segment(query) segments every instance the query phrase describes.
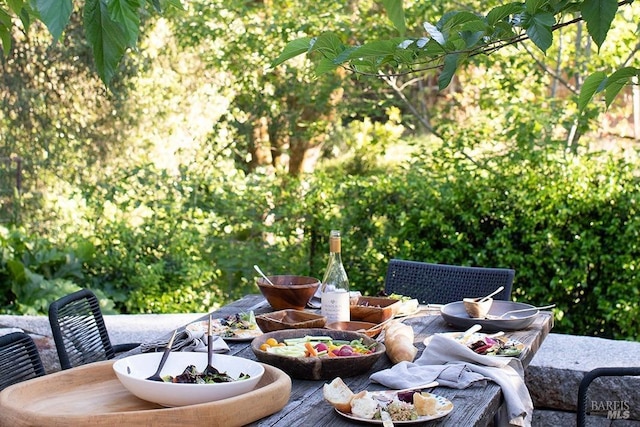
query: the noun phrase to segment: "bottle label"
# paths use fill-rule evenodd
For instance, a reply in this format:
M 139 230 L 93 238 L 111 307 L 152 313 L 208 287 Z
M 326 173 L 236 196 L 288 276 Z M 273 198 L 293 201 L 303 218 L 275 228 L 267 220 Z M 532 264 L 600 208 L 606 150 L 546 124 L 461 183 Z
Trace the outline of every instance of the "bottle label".
M 327 318 L 327 323 L 342 321 L 350 321 L 350 300 L 349 293 L 345 291 L 330 291 L 328 292 L 324 292 L 321 297 L 321 314 Z

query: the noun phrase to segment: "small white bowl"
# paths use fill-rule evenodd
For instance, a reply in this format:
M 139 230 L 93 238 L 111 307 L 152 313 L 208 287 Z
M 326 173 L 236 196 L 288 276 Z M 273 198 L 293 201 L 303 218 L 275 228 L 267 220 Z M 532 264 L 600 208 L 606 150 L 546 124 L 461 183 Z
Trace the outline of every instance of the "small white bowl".
M 161 382 L 145 380 L 155 372 L 162 356 L 162 352 L 156 352 L 130 356 L 116 361 L 113 366 L 116 375 L 125 388 L 139 398 L 168 407 L 183 406 L 210 402 L 240 395 L 254 389 L 264 373 L 264 368 L 261 364 L 251 360 L 229 355 L 213 354 L 212 365 L 221 372 L 225 372 L 233 378 L 238 378 L 241 373 L 248 374 L 250 378 L 233 382 L 208 384 L 192 384 Z M 181 374 L 187 366 L 194 364 L 199 373 L 207 367 L 207 353 L 201 352 L 171 352 L 162 371 L 161 376 L 170 375 L 175 376 Z
M 482 302 L 478 302 L 479 299 L 475 298 L 464 298 L 463 303 L 466 311 L 468 315 L 472 318 L 484 319 L 490 310 L 493 303 L 493 299 L 489 298 Z

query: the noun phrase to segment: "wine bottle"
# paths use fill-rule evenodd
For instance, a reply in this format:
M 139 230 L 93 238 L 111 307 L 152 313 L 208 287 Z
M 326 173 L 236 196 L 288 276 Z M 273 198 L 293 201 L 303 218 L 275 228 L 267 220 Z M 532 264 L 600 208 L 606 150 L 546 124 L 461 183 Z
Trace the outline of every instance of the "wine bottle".
M 349 281 L 341 259 L 341 239 L 340 232 L 336 230 L 332 230 L 330 234 L 330 251 L 328 264 L 321 285 L 321 314 L 327 318 L 327 323 L 350 320 L 350 310 Z

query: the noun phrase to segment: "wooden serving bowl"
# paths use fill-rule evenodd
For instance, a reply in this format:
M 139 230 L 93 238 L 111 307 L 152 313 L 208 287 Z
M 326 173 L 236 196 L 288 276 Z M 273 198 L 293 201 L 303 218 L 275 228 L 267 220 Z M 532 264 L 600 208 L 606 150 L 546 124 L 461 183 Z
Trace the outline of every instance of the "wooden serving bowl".
M 314 329 L 291 329 L 267 333 L 253 340 L 251 346 L 252 350 L 259 361 L 276 367 L 284 371 L 293 378 L 309 380 L 327 380 L 339 377 L 350 377 L 365 373 L 372 369 L 375 364 L 385 352 L 385 346 L 371 338 L 357 332 L 312 328 Z M 259 348 L 268 338 L 274 338 L 279 342 L 291 338 L 301 338 L 306 336 L 330 336 L 333 340 L 350 341 L 360 338 L 365 345 L 377 344 L 372 354 L 352 356 L 326 357 L 294 357 L 270 353 Z
M 290 309 L 286 309 L 256 316 L 256 321 L 261 330 L 266 333 L 278 330 L 291 329 L 314 328 L 321 328 L 325 326 L 326 321 L 326 317 L 321 315 L 309 312 Z
M 267 277 L 274 285 L 269 284 L 263 277 L 258 278 L 257 284 L 261 292 L 274 310 L 283 310 L 288 309 L 303 310 L 320 285 L 320 280 L 316 278 L 306 276 L 290 275 L 276 275 Z
M 384 297 L 370 297 L 360 296 L 356 303 L 350 305 L 350 317 L 352 321 L 363 321 L 378 324 L 383 322 L 395 316 L 400 308 L 400 301 L 396 299 Z

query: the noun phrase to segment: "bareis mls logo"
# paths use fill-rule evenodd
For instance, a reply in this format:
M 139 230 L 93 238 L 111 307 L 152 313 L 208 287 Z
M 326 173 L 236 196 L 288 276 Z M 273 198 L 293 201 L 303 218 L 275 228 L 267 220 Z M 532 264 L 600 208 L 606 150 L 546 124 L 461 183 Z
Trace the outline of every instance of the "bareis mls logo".
M 591 401 L 591 414 L 599 414 L 606 415 L 608 419 L 628 419 L 630 416 L 630 407 L 629 402 L 625 401 Z

